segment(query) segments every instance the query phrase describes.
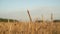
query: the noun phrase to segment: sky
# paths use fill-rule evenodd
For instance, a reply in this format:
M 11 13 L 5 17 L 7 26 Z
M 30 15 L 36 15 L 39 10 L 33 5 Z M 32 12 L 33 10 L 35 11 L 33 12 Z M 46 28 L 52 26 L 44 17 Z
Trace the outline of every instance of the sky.
M 27 9 L 28 9 L 30 13 L 33 20 L 37 19 L 35 18 L 41 19 L 42 18 L 41 15 L 44 15 L 44 18 L 47 20 L 51 19 L 50 18 L 51 13 L 53 13 L 54 17 L 53 15 L 54 19 L 60 19 L 60 0 L 0 0 L 0 18 L 7 18 L 11 19 L 24 20 L 29 20 L 28 14 L 27 13 Z

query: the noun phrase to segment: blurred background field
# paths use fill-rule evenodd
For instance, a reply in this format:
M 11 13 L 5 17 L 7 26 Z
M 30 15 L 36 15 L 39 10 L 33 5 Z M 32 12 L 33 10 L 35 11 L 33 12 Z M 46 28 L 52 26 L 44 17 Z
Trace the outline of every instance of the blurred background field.
M 11 22 L 7 23 L 9 22 L 0 22 L 0 34 L 60 34 L 60 22 L 52 22 L 54 23 L 50 22 L 14 22 L 16 23 Z

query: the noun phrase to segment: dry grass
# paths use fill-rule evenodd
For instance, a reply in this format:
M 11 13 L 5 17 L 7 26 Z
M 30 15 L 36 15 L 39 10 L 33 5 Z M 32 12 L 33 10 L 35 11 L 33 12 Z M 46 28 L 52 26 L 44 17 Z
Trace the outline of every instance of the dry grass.
M 23 23 L 19 22 L 21 23 L 0 23 L 0 34 L 60 34 L 60 23 Z

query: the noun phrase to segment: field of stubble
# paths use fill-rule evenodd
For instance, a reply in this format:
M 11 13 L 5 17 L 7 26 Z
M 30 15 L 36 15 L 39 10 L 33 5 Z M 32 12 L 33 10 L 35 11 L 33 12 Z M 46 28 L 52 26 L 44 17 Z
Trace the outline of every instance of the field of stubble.
M 20 23 L 22 22 L 16 23 L 6 23 L 0 22 L 0 34 L 60 34 L 60 23 L 56 22 L 58 23 L 50 23 L 52 22 L 48 23 L 27 23 L 29 22 L 25 23 L 24 22 Z

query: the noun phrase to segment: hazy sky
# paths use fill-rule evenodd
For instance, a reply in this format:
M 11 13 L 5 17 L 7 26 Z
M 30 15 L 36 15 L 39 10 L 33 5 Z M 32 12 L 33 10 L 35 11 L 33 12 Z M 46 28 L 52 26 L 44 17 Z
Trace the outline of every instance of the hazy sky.
M 53 13 L 54 15 L 54 19 L 60 19 L 60 0 L 0 0 L 0 18 L 9 18 L 21 20 L 28 20 L 27 8 L 29 10 L 33 20 L 35 18 L 36 20 L 37 17 L 41 19 L 41 15 L 43 14 L 46 20 L 50 19 L 50 14 Z

